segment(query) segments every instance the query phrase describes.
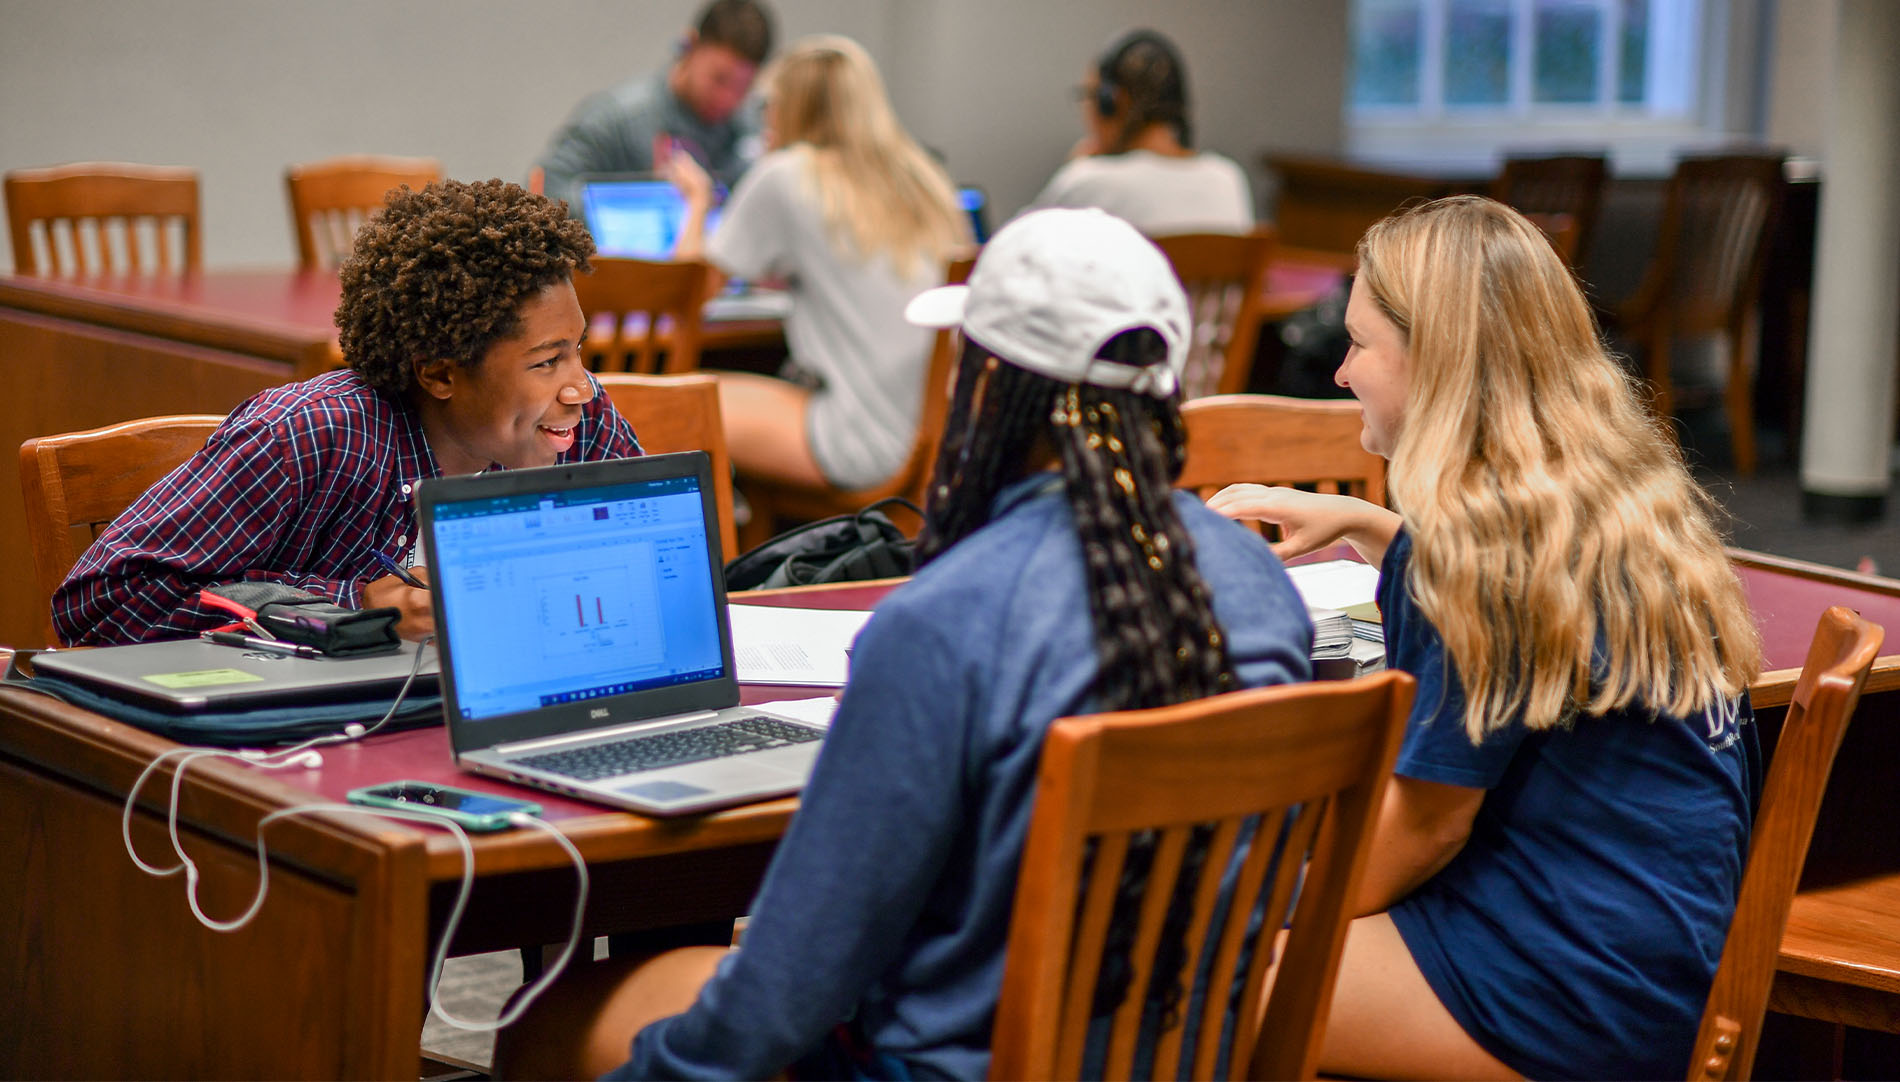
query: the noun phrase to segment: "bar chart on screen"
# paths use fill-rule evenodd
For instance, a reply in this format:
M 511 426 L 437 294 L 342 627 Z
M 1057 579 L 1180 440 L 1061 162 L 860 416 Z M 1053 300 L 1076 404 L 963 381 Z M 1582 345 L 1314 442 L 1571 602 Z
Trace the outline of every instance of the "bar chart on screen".
M 550 571 L 533 577 L 533 585 L 538 626 L 535 638 L 544 662 L 559 666 L 610 648 L 620 663 L 635 669 L 662 662 L 663 640 L 656 586 L 651 575 L 638 575 L 628 566 L 569 567 L 558 564 Z

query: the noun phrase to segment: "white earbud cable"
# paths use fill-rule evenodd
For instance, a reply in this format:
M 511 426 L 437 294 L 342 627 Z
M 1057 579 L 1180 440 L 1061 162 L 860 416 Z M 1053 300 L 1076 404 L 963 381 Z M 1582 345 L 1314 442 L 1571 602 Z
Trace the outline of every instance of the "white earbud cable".
M 227 920 L 212 918 L 203 911 L 198 896 L 199 868 L 184 850 L 178 826 L 182 782 L 191 763 L 204 758 L 228 758 L 265 771 L 308 765 L 305 758 L 315 746 L 359 740 L 383 727 L 394 716 L 422 665 L 420 648 L 415 663 L 386 715 L 367 728 L 353 721 L 338 733 L 317 737 L 283 750 L 258 754 L 189 746 L 170 749 L 149 762 L 129 790 L 122 813 L 121 836 L 129 857 L 142 872 L 161 878 L 185 872 L 189 910 L 204 927 L 217 932 L 231 932 L 246 926 L 261 909 L 268 894 L 269 868 L 264 829 L 278 820 L 313 811 L 339 812 L 438 825 L 451 829 L 463 854 L 461 885 L 432 958 L 427 987 L 431 1013 L 449 1025 L 474 1032 L 492 1032 L 514 1022 L 567 966 L 580 943 L 590 879 L 583 856 L 568 838 L 547 821 L 520 812 L 508 817 L 516 826 L 537 828 L 549 834 L 571 859 L 576 870 L 577 888 L 571 932 L 559 957 L 533 985 L 521 993 L 507 1012 L 493 1022 L 472 1021 L 450 1014 L 439 1001 L 438 988 L 448 952 L 474 886 L 475 851 L 463 825 L 420 805 L 413 809 L 372 809 L 351 803 L 321 802 L 282 808 L 261 817 L 255 838 L 260 878 L 254 898 L 242 914 Z M 176 758 L 166 813 L 167 832 L 177 864 L 166 868 L 145 862 L 136 852 L 130 828 L 140 791 L 163 763 Z

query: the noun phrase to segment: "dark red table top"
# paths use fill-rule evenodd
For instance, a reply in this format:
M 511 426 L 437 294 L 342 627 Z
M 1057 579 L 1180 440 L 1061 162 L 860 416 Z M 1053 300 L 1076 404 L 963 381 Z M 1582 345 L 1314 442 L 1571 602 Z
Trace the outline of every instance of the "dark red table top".
M 0 278 L 0 299 L 18 303 L 30 295 L 39 303 L 69 301 L 108 309 L 116 308 L 187 317 L 199 322 L 213 321 L 234 326 L 309 335 L 334 335 L 333 314 L 341 291 L 336 272 L 325 270 L 238 269 L 175 275 L 95 275 L 79 277 L 43 278 L 16 275 Z
M 275 772 L 280 779 L 332 800 L 341 801 L 350 790 L 391 781 L 409 779 L 468 788 L 536 801 L 544 807 L 544 817 L 555 820 L 602 814 L 603 807 L 464 772 L 453 764 L 446 730 L 438 725 L 321 748 L 325 763 L 319 770 L 286 770 Z M 868 609 L 890 589 L 890 582 L 852 585 L 804 594 L 775 592 L 736 596 L 735 602 L 811 608 Z M 765 687 L 743 686 L 742 701 L 749 704 L 780 700 L 835 695 L 835 688 Z
M 1766 670 L 1799 668 L 1820 614 L 1831 605 L 1846 605 L 1885 627 L 1900 629 L 1900 582 L 1814 568 L 1824 579 L 1803 576 L 1796 565 L 1755 566 L 1739 561 L 1737 565 L 1763 633 Z M 445 729 L 432 727 L 324 749 L 325 766 L 319 771 L 289 771 L 279 775 L 288 781 L 339 801 L 351 789 L 407 777 L 518 796 L 525 794 L 518 786 L 465 773 L 452 764 Z M 736 603 L 843 609 L 869 609 L 892 588 L 889 582 L 833 587 L 820 592 L 772 592 L 734 597 Z M 748 703 L 836 694 L 834 688 L 745 687 L 741 698 Z M 600 807 L 536 791 L 532 798 L 543 804 L 550 819 L 600 814 Z M 1351 553 L 1342 546 L 1307 559 L 1341 558 Z

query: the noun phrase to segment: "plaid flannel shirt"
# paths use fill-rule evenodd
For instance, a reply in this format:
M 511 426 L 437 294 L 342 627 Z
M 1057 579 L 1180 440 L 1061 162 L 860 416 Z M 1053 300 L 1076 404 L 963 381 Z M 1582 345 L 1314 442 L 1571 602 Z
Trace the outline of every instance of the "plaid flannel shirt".
M 229 616 L 197 602 L 201 587 L 240 580 L 269 580 L 321 594 L 344 606 L 358 607 L 363 585 L 386 574 L 369 553 L 377 548 L 405 564 L 418 543 L 415 484 L 440 474 L 415 409 L 376 391 L 347 369 L 263 392 L 237 407 L 201 450 L 140 497 L 105 530 L 77 563 L 53 598 L 53 622 L 61 640 L 74 644 L 118 643 L 182 637 L 228 622 Z M 596 383 L 595 396 L 584 408 L 575 444 L 558 459 L 564 463 L 641 455 L 634 432 Z

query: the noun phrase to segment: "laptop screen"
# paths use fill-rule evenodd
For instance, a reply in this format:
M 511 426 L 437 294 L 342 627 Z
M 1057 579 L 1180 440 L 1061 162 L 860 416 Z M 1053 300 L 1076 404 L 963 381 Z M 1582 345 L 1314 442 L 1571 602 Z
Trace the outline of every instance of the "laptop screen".
M 686 216 L 685 199 L 671 183 L 656 179 L 602 179 L 585 179 L 581 192 L 582 214 L 601 255 L 652 260 L 670 259 Z M 716 208 L 709 213 L 704 229 L 706 236 L 711 237 L 721 212 Z
M 958 188 L 958 196 L 961 207 L 969 216 L 974 241 L 979 245 L 986 243 L 989 238 L 989 231 L 987 195 L 984 189 L 977 186 L 966 185 Z
M 650 713 L 724 705 L 737 696 L 723 617 L 724 594 L 714 575 L 719 544 L 707 504 L 704 454 L 692 453 L 435 481 L 425 487 L 425 522 L 450 709 L 457 720 L 476 723 L 528 714 L 585 718 L 606 700 L 643 695 L 663 700 Z

